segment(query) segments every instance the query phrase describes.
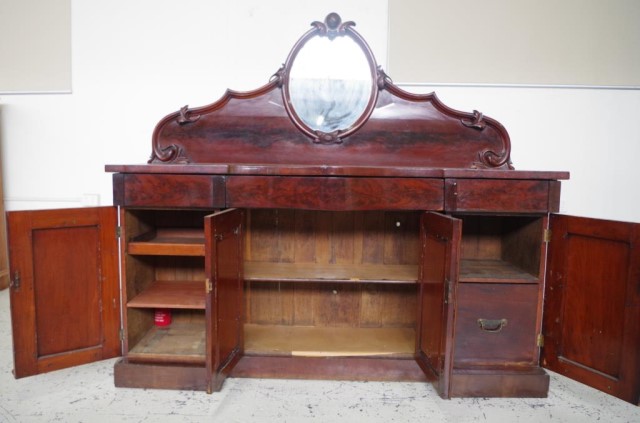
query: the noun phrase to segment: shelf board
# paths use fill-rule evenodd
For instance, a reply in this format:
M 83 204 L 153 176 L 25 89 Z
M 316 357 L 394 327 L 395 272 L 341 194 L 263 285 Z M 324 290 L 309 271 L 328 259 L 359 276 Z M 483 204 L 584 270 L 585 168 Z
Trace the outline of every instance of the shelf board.
M 135 238 L 127 244 L 127 253 L 134 255 L 160 255 L 183 256 L 205 256 L 205 241 L 204 234 L 202 229 L 177 228 L 160 228 L 153 232 L 148 233 Z
M 166 308 L 189 309 L 205 309 L 205 300 L 206 296 L 205 291 L 204 281 L 154 281 L 150 287 L 136 296 L 127 303 L 127 307 L 144 308 Z
M 127 353 L 127 360 L 134 362 L 155 362 L 201 364 L 205 363 L 205 350 L 206 342 L 204 325 L 195 323 L 186 323 L 173 323 L 169 326 L 164 328 L 152 327 L 148 333 Z
M 414 356 L 415 348 L 415 331 L 411 328 L 370 328 L 297 326 L 244 324 L 245 354 L 250 355 L 292 356 L 309 357 L 373 357 L 410 358 Z
M 460 267 L 460 282 L 498 282 L 521 283 L 535 283 L 539 281 L 537 277 L 510 263 L 500 260 L 494 260 L 462 259 Z
M 244 279 L 251 281 L 279 281 L 342 282 L 394 283 L 416 283 L 418 275 L 418 265 L 389 265 L 367 264 L 348 265 L 303 263 L 284 263 L 254 262 L 246 261 L 244 265 Z

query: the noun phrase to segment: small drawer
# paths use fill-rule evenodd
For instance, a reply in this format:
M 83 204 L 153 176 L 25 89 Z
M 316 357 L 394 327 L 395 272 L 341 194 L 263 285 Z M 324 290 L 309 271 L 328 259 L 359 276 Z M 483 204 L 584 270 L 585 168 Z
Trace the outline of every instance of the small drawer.
M 560 186 L 559 181 L 539 180 L 513 180 L 491 179 L 447 179 L 445 183 L 445 210 L 452 212 L 503 212 L 526 213 L 544 213 L 558 211 Z
M 424 178 L 380 178 L 269 176 L 230 176 L 227 181 L 227 207 L 263 208 L 289 208 L 326 210 L 443 210 L 443 180 Z
M 458 309 L 455 327 L 455 342 L 454 367 L 493 365 L 524 364 L 536 364 L 538 355 L 536 346 L 539 293 L 539 285 L 460 283 L 457 290 L 457 299 Z
M 159 174 L 114 174 L 114 204 L 130 207 L 151 207 L 155 208 L 164 207 L 175 208 L 179 207 L 198 208 L 217 208 L 225 206 L 225 181 L 223 176 L 201 175 Z

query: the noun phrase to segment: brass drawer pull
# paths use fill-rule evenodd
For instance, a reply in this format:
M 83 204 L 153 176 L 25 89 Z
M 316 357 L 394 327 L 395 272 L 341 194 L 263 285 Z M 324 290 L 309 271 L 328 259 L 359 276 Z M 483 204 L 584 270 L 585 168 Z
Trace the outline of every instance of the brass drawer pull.
M 477 321 L 478 325 L 483 331 L 495 333 L 500 332 L 507 324 L 507 319 L 485 319 L 479 318 Z

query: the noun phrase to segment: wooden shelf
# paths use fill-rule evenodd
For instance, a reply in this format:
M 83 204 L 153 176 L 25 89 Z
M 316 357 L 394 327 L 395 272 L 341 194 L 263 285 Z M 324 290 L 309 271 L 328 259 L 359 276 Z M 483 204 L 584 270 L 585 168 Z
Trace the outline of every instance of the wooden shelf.
M 195 323 L 183 323 L 173 323 L 169 326 L 165 328 L 152 327 L 150 331 L 128 352 L 127 357 L 129 361 L 136 362 L 181 363 L 196 364 L 205 364 L 205 350 L 206 342 L 204 325 Z
M 385 265 L 367 264 L 347 265 L 304 263 L 286 263 L 252 262 L 247 261 L 244 265 L 244 274 L 245 280 L 254 281 L 295 281 L 302 282 L 306 281 L 317 282 L 357 282 L 380 283 L 416 283 L 418 275 L 418 265 Z
M 244 324 L 245 345 L 245 354 L 250 355 L 292 356 L 309 357 L 375 357 L 408 358 L 413 357 L 415 350 L 415 331 L 411 328 L 372 328 L 296 326 Z
M 150 287 L 136 296 L 127 303 L 127 307 L 146 308 L 167 308 L 190 309 L 205 309 L 205 290 L 204 281 L 154 281 Z
M 460 282 L 498 282 L 521 283 L 536 283 L 539 278 L 506 261 L 498 260 L 462 259 L 460 267 Z
M 127 248 L 128 253 L 134 255 L 156 255 L 179 256 L 205 256 L 205 239 L 202 229 L 168 228 L 161 228 L 154 231 L 137 237 L 128 243 Z

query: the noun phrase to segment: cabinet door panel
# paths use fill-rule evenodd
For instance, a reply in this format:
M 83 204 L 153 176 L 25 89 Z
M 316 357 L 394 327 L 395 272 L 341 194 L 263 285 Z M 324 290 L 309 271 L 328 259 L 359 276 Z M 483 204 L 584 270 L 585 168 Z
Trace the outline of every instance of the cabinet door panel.
M 633 403 L 638 403 L 640 390 L 640 225 L 567 216 L 553 216 L 551 221 L 552 229 L 552 238 L 549 249 L 543 330 L 545 341 L 543 352 L 543 365 L 552 370 Z
M 11 301 L 14 342 L 15 376 L 22 377 L 73 366 L 120 355 L 120 308 L 118 274 L 118 255 L 115 236 L 116 214 L 114 208 L 88 208 L 79 209 L 15 212 L 8 213 L 11 272 L 14 281 L 11 292 Z
M 243 335 L 243 271 L 244 209 L 230 209 L 205 218 L 206 252 L 206 273 L 209 286 L 206 302 L 207 330 L 207 357 L 208 391 L 219 390 L 226 376 L 233 368 L 241 356 L 244 348 Z
M 459 261 L 458 255 L 462 225 L 460 220 L 435 213 L 425 213 L 421 220 L 422 264 L 419 280 L 419 294 L 416 338 L 416 357 L 418 362 L 425 371 L 434 373 L 438 377 L 437 389 L 442 398 L 448 398 L 450 393 L 450 379 L 453 366 L 453 347 L 454 309 L 456 302 L 456 285 L 458 277 Z

